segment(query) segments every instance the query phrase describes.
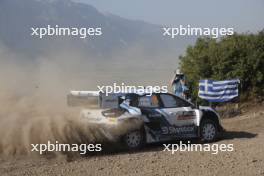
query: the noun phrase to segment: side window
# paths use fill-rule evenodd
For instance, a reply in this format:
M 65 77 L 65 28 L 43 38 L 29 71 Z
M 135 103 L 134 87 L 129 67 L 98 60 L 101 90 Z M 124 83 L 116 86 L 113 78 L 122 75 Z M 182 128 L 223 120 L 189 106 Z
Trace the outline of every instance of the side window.
M 158 99 L 156 95 L 150 95 L 152 96 L 147 96 L 139 97 L 139 101 L 138 104 L 139 102 L 139 107 L 141 107 L 154 108 L 159 107 L 159 103 Z
M 176 98 L 177 103 L 177 107 L 191 107 L 192 105 L 190 103 L 179 98 Z
M 175 98 L 173 96 L 166 94 L 161 94 L 160 96 L 165 108 L 170 108 L 177 107 L 177 103 Z
M 184 107 L 190 107 L 191 105 L 191 104 L 181 99 L 168 94 L 161 94 L 160 96 L 165 108 L 169 108 Z

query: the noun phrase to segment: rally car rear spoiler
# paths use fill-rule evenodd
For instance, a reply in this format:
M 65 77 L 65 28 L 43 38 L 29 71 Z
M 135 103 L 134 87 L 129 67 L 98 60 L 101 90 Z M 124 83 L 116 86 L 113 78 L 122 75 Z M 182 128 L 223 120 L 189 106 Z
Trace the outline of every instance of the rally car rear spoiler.
M 78 106 L 90 108 L 103 108 L 101 109 L 110 108 L 118 108 L 120 103 L 122 102 L 121 98 L 120 97 L 124 94 L 109 94 L 107 95 L 98 91 L 70 91 L 70 92 L 67 96 L 67 102 L 68 106 L 76 107 Z

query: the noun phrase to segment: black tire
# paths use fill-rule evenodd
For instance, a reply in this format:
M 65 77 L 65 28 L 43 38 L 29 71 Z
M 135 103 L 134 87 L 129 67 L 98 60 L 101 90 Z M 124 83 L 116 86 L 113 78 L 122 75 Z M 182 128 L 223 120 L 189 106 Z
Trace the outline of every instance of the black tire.
M 131 150 L 136 150 L 142 148 L 145 144 L 145 135 L 144 130 L 140 129 L 142 130 L 135 130 L 130 132 L 123 136 L 122 141 L 126 149 Z
M 203 119 L 200 126 L 200 135 L 201 141 L 206 142 L 212 142 L 216 140 L 218 135 L 218 130 L 216 122 L 212 120 L 208 119 Z

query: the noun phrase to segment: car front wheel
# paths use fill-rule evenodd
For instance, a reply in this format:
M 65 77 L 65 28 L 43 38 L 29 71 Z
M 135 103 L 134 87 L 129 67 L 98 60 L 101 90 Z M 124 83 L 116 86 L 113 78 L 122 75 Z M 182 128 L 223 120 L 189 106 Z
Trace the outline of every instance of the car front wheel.
M 207 119 L 204 119 L 201 124 L 200 131 L 201 140 L 205 142 L 211 142 L 216 140 L 217 136 L 217 126 L 215 122 L 211 120 Z

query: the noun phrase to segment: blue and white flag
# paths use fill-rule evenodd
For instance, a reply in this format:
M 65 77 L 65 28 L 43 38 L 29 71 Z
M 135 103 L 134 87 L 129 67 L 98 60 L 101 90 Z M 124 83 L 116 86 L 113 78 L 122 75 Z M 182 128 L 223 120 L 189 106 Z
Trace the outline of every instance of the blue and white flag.
M 199 83 L 199 89 L 198 96 L 203 99 L 207 100 L 210 102 L 225 102 L 230 100 L 238 96 L 238 84 L 241 82 L 237 79 L 232 79 L 234 80 L 225 80 L 221 81 L 211 80 L 200 80 Z

